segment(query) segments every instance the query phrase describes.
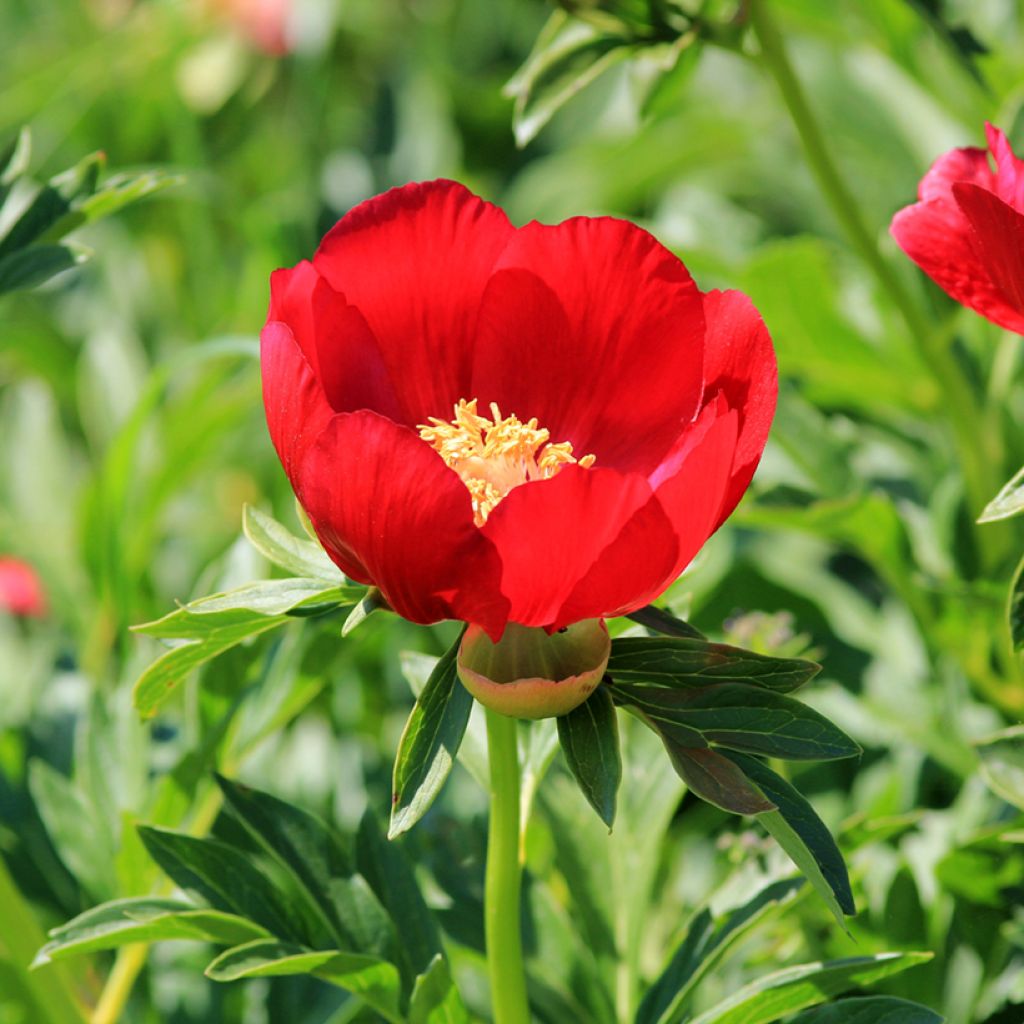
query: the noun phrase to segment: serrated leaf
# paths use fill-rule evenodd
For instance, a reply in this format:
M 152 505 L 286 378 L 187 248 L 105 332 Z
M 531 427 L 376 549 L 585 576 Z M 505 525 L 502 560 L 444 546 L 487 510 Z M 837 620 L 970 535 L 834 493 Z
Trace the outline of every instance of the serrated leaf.
M 33 966 L 90 952 L 115 948 L 129 943 L 174 940 L 199 940 L 228 945 L 232 945 L 270 936 L 265 929 L 248 919 L 222 911 L 196 907 L 180 900 L 144 897 L 114 900 L 91 909 L 49 932 L 51 940 L 41 949 Z
M 399 973 L 393 965 L 378 958 L 334 950 L 316 951 L 301 946 L 270 940 L 257 940 L 225 951 L 207 966 L 205 974 L 215 981 L 228 982 L 247 978 L 288 976 L 309 974 L 358 995 L 390 1021 L 398 1021 Z
M 1004 800 L 1024 811 L 1024 726 L 1013 726 L 974 744 L 980 758 L 980 772 L 988 787 Z
M 398 843 L 388 842 L 369 809 L 363 816 L 356 836 L 356 866 L 388 913 L 400 938 L 398 951 L 402 961 L 402 974 L 410 980 L 427 970 L 435 956 L 443 953 L 437 924 L 422 896 L 414 874 Z
M 1002 487 L 996 497 L 991 500 L 977 519 L 977 523 L 986 523 L 998 521 L 1018 515 L 1024 510 L 1024 466 Z
M 0 258 L 0 294 L 37 287 L 58 274 L 82 263 L 88 259 L 90 253 L 85 248 L 70 245 L 40 245 L 10 252 Z
M 840 926 L 845 928 L 842 915 L 853 915 L 856 911 L 845 864 L 834 839 L 809 802 L 790 784 L 757 759 L 743 754 L 728 752 L 727 755 L 766 796 L 778 806 L 776 811 L 759 814 L 759 820 L 781 846 L 826 902 Z
M 469 1016 L 464 1004 L 452 980 L 449 966 L 442 956 L 437 955 L 426 970 L 416 978 L 411 995 L 407 1020 L 409 1024 L 468 1024 Z
M 646 992 L 635 1017 L 635 1024 L 669 1024 L 682 1018 L 690 996 L 700 981 L 722 957 L 730 947 L 775 908 L 787 902 L 804 884 L 803 879 L 787 879 L 768 886 L 747 903 L 729 913 L 723 920 L 715 922 L 707 909 L 703 909 L 691 920 L 685 937 L 661 974 Z
M 246 504 L 243 508 L 243 532 L 253 546 L 272 563 L 300 577 L 313 577 L 333 581 L 335 585 L 345 582 L 343 575 L 318 544 L 296 536 L 271 517 L 253 506 Z
M 599 686 L 584 703 L 566 715 L 557 718 L 558 735 L 567 764 L 585 797 L 610 830 L 615 818 L 617 792 L 621 781 L 622 771 L 617 718 L 611 695 L 606 686 Z
M 618 61 L 634 51 L 632 45 L 623 35 L 605 31 L 579 21 L 553 18 L 521 70 L 506 86 L 505 93 L 514 97 L 513 126 L 517 144 L 520 148 L 530 142 L 560 108 Z
M 279 938 L 300 940 L 304 938 L 284 895 L 278 891 L 250 855 L 217 840 L 190 836 L 182 833 L 142 826 L 137 830 L 149 853 L 162 869 L 183 891 L 219 909 L 251 919 Z
M 439 659 L 417 699 L 401 737 L 393 768 L 392 805 L 388 838 L 393 839 L 413 826 L 426 812 L 440 791 L 452 767 L 468 723 L 473 703 L 472 697 L 458 679 L 457 659 L 462 633 L 448 651 Z
M 383 908 L 366 884 L 352 886 L 354 871 L 351 859 L 334 832 L 313 815 L 266 793 L 238 784 L 218 775 L 217 780 L 227 806 L 251 835 L 293 878 L 313 915 L 321 921 L 337 942 L 358 952 L 380 955 L 391 942 L 391 928 Z
M 662 733 L 662 737 L 674 768 L 693 793 L 703 800 L 731 813 L 746 815 L 756 815 L 774 810 L 775 806 L 757 787 L 751 784 L 744 774 L 730 759 L 711 749 L 687 748 L 674 743 Z
M 847 999 L 806 1011 L 792 1020 L 789 1024 L 943 1024 L 945 1018 L 929 1008 L 896 997 L 879 996 Z
M 687 622 L 676 617 L 666 610 L 653 605 L 649 605 L 628 614 L 626 617 L 657 633 L 670 636 L 705 641 L 706 639 L 701 632 Z
M 721 644 L 680 637 L 620 637 L 613 641 L 607 670 L 616 682 L 653 682 L 664 686 L 702 688 L 721 683 L 740 683 L 787 694 L 803 685 L 820 671 L 820 666 L 805 660 L 772 657 Z
M 748 685 L 729 683 L 698 689 L 673 689 L 668 687 L 617 683 L 613 687 L 618 703 L 637 708 L 661 727 L 682 727 L 700 734 L 706 742 L 742 751 L 793 760 L 830 760 L 857 756 L 860 752 L 859 746 L 826 718 L 804 704 L 780 694 Z
M 849 989 L 866 985 L 930 960 L 933 954 L 910 952 L 906 953 L 889 953 L 824 962 L 804 964 L 770 974 L 744 987 L 714 1007 L 695 1017 L 691 1024 L 770 1024 L 785 1015 L 818 1004 Z

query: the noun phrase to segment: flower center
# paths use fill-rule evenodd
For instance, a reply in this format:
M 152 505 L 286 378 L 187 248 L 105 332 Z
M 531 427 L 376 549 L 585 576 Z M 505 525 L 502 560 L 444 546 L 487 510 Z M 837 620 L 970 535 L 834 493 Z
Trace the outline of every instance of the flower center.
M 576 460 L 571 442 L 551 443 L 549 430 L 539 427 L 536 417 L 522 423 L 514 414 L 503 418 L 496 403 L 490 403 L 491 419 L 477 413 L 477 400 L 460 400 L 454 408 L 454 417 L 449 423 L 431 416 L 429 425 L 418 425 L 420 437 L 434 448 L 448 465 L 460 475 L 471 495 L 475 521 L 478 526 L 483 525 L 493 508 L 515 487 L 526 482 L 551 478 L 565 465 L 577 463 L 585 468 L 593 465 L 596 456 L 589 454 Z

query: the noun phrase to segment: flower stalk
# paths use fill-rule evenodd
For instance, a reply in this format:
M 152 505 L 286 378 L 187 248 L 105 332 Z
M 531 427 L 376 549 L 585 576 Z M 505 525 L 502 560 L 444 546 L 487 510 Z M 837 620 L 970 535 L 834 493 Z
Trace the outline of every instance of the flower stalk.
M 494 1020 L 495 1024 L 530 1024 L 522 949 L 520 908 L 522 864 L 520 858 L 520 783 L 517 742 L 517 721 L 487 708 L 486 713 L 490 775 L 490 813 L 485 888 L 485 925 L 486 947 Z
M 972 513 L 977 516 L 999 488 L 999 437 L 986 440 L 980 428 L 981 417 L 977 398 L 943 338 L 934 332 L 911 295 L 889 268 L 868 228 L 855 199 L 827 148 L 823 135 L 789 59 L 783 39 L 769 12 L 769 0 L 750 0 L 749 9 L 750 22 L 759 44 L 761 62 L 775 81 L 801 141 L 810 170 L 839 224 L 902 316 L 924 365 L 931 370 L 941 391 L 943 410 L 949 415 Z M 1007 534 L 984 530 L 978 533 L 978 546 L 986 563 L 993 566 L 1002 559 Z

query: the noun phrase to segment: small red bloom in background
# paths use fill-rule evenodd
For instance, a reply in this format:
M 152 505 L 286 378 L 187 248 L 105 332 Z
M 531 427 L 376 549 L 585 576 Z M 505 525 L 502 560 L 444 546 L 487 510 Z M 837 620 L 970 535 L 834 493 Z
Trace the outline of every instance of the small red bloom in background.
M 326 235 L 313 259 L 272 275 L 269 317 L 261 336 L 263 390 L 269 430 L 288 477 L 328 554 L 351 579 L 378 586 L 396 613 L 421 624 L 451 618 L 477 624 L 497 639 L 509 622 L 552 630 L 577 621 L 625 614 L 652 601 L 677 577 L 741 498 L 758 464 L 774 413 L 778 376 L 770 336 L 748 297 L 736 291 L 701 293 L 680 261 L 646 232 L 620 219 L 578 217 L 551 227 L 534 222 L 516 230 L 502 211 L 451 181 L 401 187 L 357 206 Z
M 260 50 L 270 56 L 283 56 L 291 50 L 291 41 L 288 29 L 294 0 L 209 0 L 210 6 L 232 22 L 239 32 Z
M 1024 334 L 1024 162 L 1015 156 L 1002 130 L 986 123 L 988 151 L 976 147 L 954 149 L 937 160 L 919 184 L 919 202 L 896 213 L 890 231 L 901 248 L 952 298 L 1008 330 Z
M 29 617 L 39 617 L 45 615 L 47 608 L 46 598 L 39 578 L 32 566 L 25 562 L 10 556 L 1 556 L 0 561 L 0 609 L 14 615 Z

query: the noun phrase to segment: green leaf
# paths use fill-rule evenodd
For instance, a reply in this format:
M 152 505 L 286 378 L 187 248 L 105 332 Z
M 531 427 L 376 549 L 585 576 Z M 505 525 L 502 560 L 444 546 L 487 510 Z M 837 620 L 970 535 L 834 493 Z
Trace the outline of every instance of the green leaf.
M 300 577 L 320 578 L 331 581 L 336 585 L 345 581 L 343 575 L 318 544 L 296 536 L 271 517 L 253 506 L 246 504 L 243 508 L 243 532 L 253 546 L 272 563 Z
M 721 683 L 741 683 L 785 694 L 800 687 L 820 671 L 820 666 L 806 660 L 777 658 L 746 651 L 726 645 L 679 637 L 623 637 L 613 640 L 608 672 L 617 683 L 636 682 L 653 682 L 664 686 L 702 688 Z
M 823 897 L 839 924 L 844 928 L 843 915 L 855 914 L 855 907 L 845 864 L 835 841 L 808 801 L 790 784 L 757 759 L 743 754 L 730 752 L 726 754 L 766 796 L 777 805 L 778 810 L 759 814 L 759 820 Z
M 1024 726 L 1014 726 L 993 735 L 975 744 L 980 760 L 980 770 L 982 777 L 991 790 L 1003 799 L 1024 811 Z
M 98 152 L 89 155 L 39 189 L 29 204 L 0 241 L 0 257 L 25 248 L 37 240 L 48 240 L 47 232 L 71 209 L 72 201 L 82 196 L 90 195 L 95 189 L 101 169 L 105 161 L 103 154 Z
M 356 838 L 356 865 L 392 919 L 399 939 L 399 953 L 404 965 L 403 974 L 411 980 L 428 969 L 435 956 L 443 953 L 436 921 L 425 903 L 411 868 L 398 843 L 387 841 L 369 809 L 362 818 Z
M 745 815 L 756 815 L 775 810 L 775 805 L 756 786 L 752 785 L 742 771 L 728 758 L 708 748 L 687 748 L 679 745 L 661 733 L 673 767 L 693 793 L 703 800 L 728 812 Z
M 549 22 L 523 67 L 506 86 L 506 95 L 514 96 L 513 126 L 517 144 L 521 148 L 532 140 L 557 111 L 561 107 L 622 58 L 634 51 L 630 41 L 621 34 L 605 31 L 588 24 L 556 15 Z
M 375 587 L 370 587 L 361 599 L 357 601 L 343 624 L 341 633 L 342 637 L 346 637 L 375 611 L 388 609 L 389 605 L 381 592 Z
M 250 855 L 214 839 L 193 837 L 182 833 L 142 826 L 138 832 L 150 854 L 168 876 L 185 892 L 220 909 L 251 919 L 264 927 L 273 935 L 287 939 L 304 938 L 284 895 L 280 893 Z
M 132 627 L 135 632 L 159 638 L 204 639 L 222 629 L 232 629 L 268 618 L 289 615 L 319 614 L 353 602 L 364 593 L 364 588 L 356 586 L 339 586 L 320 579 L 290 578 L 255 582 L 233 590 L 196 600 L 157 620 Z
M 744 987 L 711 1009 L 694 1018 L 691 1024 L 770 1024 L 785 1015 L 818 1004 L 849 989 L 866 985 L 930 960 L 931 953 L 908 952 L 904 953 L 889 953 L 824 962 L 804 964 L 770 974 Z
M 617 792 L 621 781 L 622 769 L 616 711 L 607 686 L 599 686 L 584 703 L 566 715 L 557 718 L 558 735 L 567 764 L 585 797 L 610 830 L 615 818 Z
M 102 899 L 116 894 L 115 860 L 116 854 L 115 840 L 98 816 L 97 808 L 73 781 L 40 759 L 33 759 L 29 767 L 28 779 L 30 791 L 39 814 L 62 861 L 94 898 Z
M 649 605 L 629 614 L 625 617 L 638 623 L 655 632 L 665 635 L 704 641 L 707 640 L 702 633 L 685 621 L 676 617 L 666 610 L 653 605 Z
M 616 684 L 613 691 L 619 704 L 638 707 L 647 718 L 671 727 L 681 726 L 699 733 L 705 741 L 738 750 L 793 760 L 830 760 L 856 756 L 861 752 L 858 745 L 818 712 L 791 698 L 753 686 L 729 683 L 698 689 L 677 690 L 662 686 Z
M 63 245 L 41 245 L 8 253 L 0 258 L 0 294 L 36 287 L 54 276 L 87 260 L 90 252 L 79 246 Z
M 362 879 L 355 880 L 351 859 L 334 832 L 313 815 L 266 793 L 235 783 L 217 774 L 217 781 L 228 807 L 252 836 L 292 877 L 314 917 L 321 921 L 337 942 L 356 951 L 379 955 L 388 947 L 392 936 L 388 918 L 379 902 Z
M 84 225 L 111 215 L 132 203 L 184 182 L 184 177 L 177 175 L 169 175 L 159 171 L 147 171 L 137 174 L 124 174 L 108 179 L 101 188 L 94 193 L 71 203 L 70 209 L 47 229 L 41 237 L 41 241 L 56 240 Z
M 293 616 L 322 614 L 352 602 L 363 592 L 362 588 L 333 585 L 323 580 L 295 578 L 257 582 L 228 592 L 197 600 L 155 621 L 133 627 L 133 631 L 154 637 L 184 641 L 153 662 L 136 682 L 133 697 L 136 708 L 143 715 L 151 715 L 192 670 L 238 644 L 285 623 Z
M 453 765 L 472 711 L 473 698 L 458 680 L 457 659 L 462 633 L 438 661 L 419 695 L 400 739 L 393 772 L 392 806 L 388 838 L 393 839 L 410 828 L 426 813 L 443 786 Z
M 945 1018 L 929 1008 L 894 997 L 879 996 L 847 999 L 806 1011 L 792 1020 L 789 1024 L 943 1024 Z
M 269 940 L 258 940 L 226 950 L 206 967 L 205 975 L 216 981 L 227 982 L 256 977 L 271 977 L 309 974 L 358 995 L 390 1021 L 400 1021 L 398 1010 L 400 985 L 398 973 L 394 965 L 374 957 L 334 950 L 314 951 L 301 946 Z
M 731 912 L 721 922 L 715 922 L 707 909 L 701 910 L 691 921 L 684 939 L 661 974 L 646 992 L 635 1017 L 635 1024 L 668 1024 L 681 1019 L 693 991 L 710 970 L 741 937 L 773 910 L 790 900 L 804 884 L 803 879 L 787 879 L 768 886 L 747 903 Z
M 27 171 L 31 152 L 31 141 L 30 130 L 26 127 L 22 127 L 16 136 L 9 141 L 0 152 L 0 185 L 9 186 Z M 3 201 L 3 194 L 0 192 L 0 206 Z
M 1024 511 L 1024 466 L 1002 488 L 996 496 L 991 500 L 977 519 L 978 524 L 998 521 L 1015 516 Z
M 225 945 L 232 945 L 270 936 L 265 929 L 246 918 L 222 911 L 196 907 L 180 900 L 143 897 L 114 900 L 91 909 L 49 932 L 51 940 L 39 951 L 34 966 L 90 952 L 115 948 L 131 942 L 151 942 L 169 940 L 200 940 Z
M 468 1024 L 469 1016 L 464 1004 L 452 980 L 448 964 L 441 955 L 436 955 L 426 971 L 416 978 L 411 995 L 407 1020 L 409 1024 Z

